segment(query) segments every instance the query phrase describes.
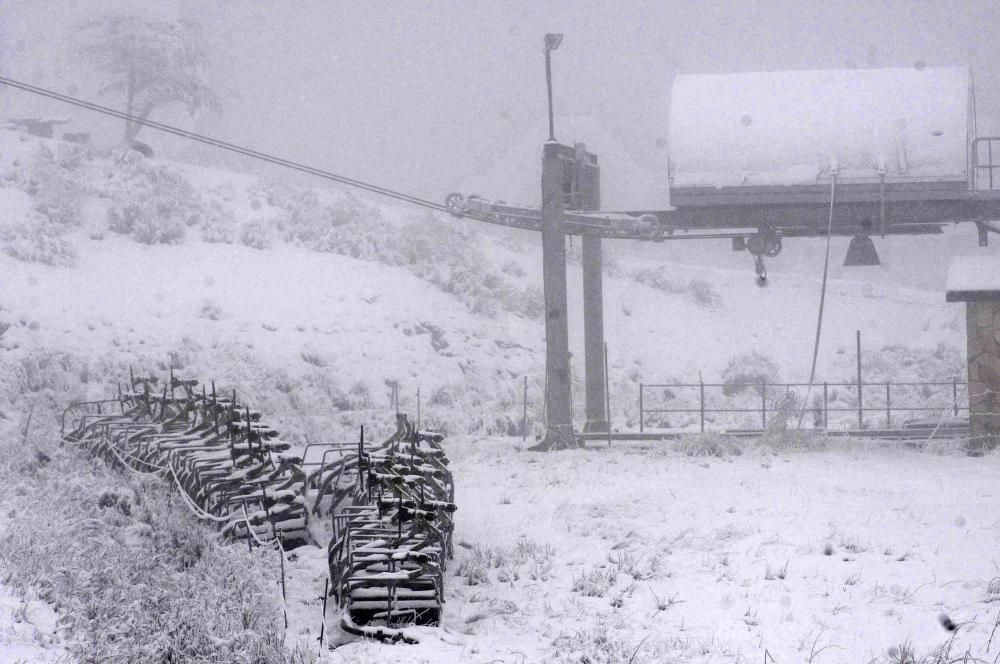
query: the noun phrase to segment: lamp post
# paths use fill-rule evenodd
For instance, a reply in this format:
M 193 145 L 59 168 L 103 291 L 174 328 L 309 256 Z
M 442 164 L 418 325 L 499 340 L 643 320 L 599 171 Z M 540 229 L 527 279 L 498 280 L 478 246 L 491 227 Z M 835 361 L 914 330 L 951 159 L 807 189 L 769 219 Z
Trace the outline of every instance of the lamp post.
M 573 428 L 570 380 L 570 357 L 568 339 L 565 233 L 563 221 L 564 191 L 564 159 L 561 155 L 561 147 L 554 139 L 550 52 L 559 46 L 563 35 L 547 34 L 545 38 L 545 54 L 549 107 L 549 139 L 543 148 L 542 173 L 542 240 L 543 290 L 546 310 L 545 321 L 546 347 L 545 434 L 543 440 L 531 449 L 546 451 L 576 446 Z
M 554 128 L 553 102 L 551 66 L 551 58 L 550 53 L 558 48 L 563 38 L 562 33 L 546 33 L 544 40 L 544 46 L 546 73 L 547 92 L 548 100 L 549 134 L 549 141 L 555 141 Z

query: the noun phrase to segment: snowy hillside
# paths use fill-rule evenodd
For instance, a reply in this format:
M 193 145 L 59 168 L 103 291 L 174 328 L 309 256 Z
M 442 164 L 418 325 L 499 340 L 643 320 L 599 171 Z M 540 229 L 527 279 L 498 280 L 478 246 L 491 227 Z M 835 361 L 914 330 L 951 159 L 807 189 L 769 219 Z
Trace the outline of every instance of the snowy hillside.
M 458 554 L 450 574 L 444 629 L 423 631 L 425 642 L 411 650 L 355 642 L 326 661 L 471 661 L 519 658 L 511 643 L 530 661 L 631 661 L 628 656 L 649 635 L 648 648 L 634 662 L 755 659 L 763 646 L 781 662 L 791 661 L 799 642 L 842 647 L 854 662 L 909 639 L 924 649 L 939 642 L 933 615 L 942 610 L 972 611 L 990 586 L 988 562 L 962 563 L 960 546 L 986 551 L 996 540 L 996 521 L 986 503 L 996 455 L 984 463 L 898 451 L 905 459 L 852 446 L 804 457 L 754 446 L 727 450 L 744 454 L 703 462 L 713 444 L 694 443 L 689 456 L 641 446 L 549 457 L 521 450 L 519 435 L 522 380 L 527 376 L 531 432 L 541 431 L 544 349 L 538 236 L 403 209 L 336 191 L 143 158 L 133 153 L 93 152 L 0 130 L 0 424 L 13 442 L 34 412 L 30 451 L 55 438 L 55 416 L 70 399 L 107 397 L 129 370 L 197 377 L 245 394 L 291 442 L 352 441 L 361 422 L 377 437 L 389 430 L 391 390 L 399 386 L 402 409 L 415 415 L 418 388 L 423 425 L 446 431 L 458 490 Z M 743 255 L 728 268 L 663 261 L 658 247 L 606 243 L 605 328 L 609 348 L 612 416 L 616 429 L 637 428 L 638 383 L 716 381 L 735 357 L 755 352 L 774 361 L 779 380 L 807 379 L 819 293 L 819 269 L 783 271 L 759 288 Z M 950 380 L 964 368 L 964 311 L 936 292 L 839 277 L 829 284 L 819 380 L 850 380 L 854 372 L 854 332 L 863 331 L 866 380 Z M 289 643 L 315 637 L 324 563 L 323 551 L 310 548 L 289 565 L 295 589 Z M 582 417 L 582 310 L 578 239 L 569 246 L 571 338 L 578 423 Z M 921 499 L 890 532 L 881 532 L 865 515 L 902 495 Z M 787 505 L 825 504 L 816 514 L 774 512 L 770 482 L 780 475 Z M 963 490 L 953 496 L 930 469 L 941 462 Z M 858 470 L 848 482 L 815 483 L 846 464 Z M 885 634 L 877 626 L 897 599 L 902 603 Z M 871 477 L 892 477 L 901 462 L 906 469 L 869 492 Z M 955 539 L 927 524 L 955 523 Z M 0 505 L 24 499 L 0 493 Z M 818 638 L 837 630 L 851 638 Z M 837 607 L 857 600 L 854 613 Z M 946 586 L 954 575 L 967 585 Z
M 7 348 L 59 350 L 84 356 L 114 351 L 122 359 L 132 352 L 162 364 L 186 339 L 209 355 L 225 347 L 246 349 L 255 360 L 295 375 L 321 370 L 335 377 L 344 391 L 361 381 L 377 403 L 387 381 L 399 381 L 408 397 L 420 386 L 426 399 L 440 391 L 475 392 L 478 399 L 504 401 L 526 373 L 537 386 L 542 352 L 540 249 L 536 235 L 418 213 L 323 190 L 264 182 L 247 176 L 178 165 L 136 163 L 137 154 L 86 159 L 69 168 L 58 165 L 63 144 L 51 143 L 43 154 L 38 139 L 20 140 L 15 132 L 0 132 L 0 163 L 5 168 L 6 187 L 0 189 L 4 211 L 5 252 L 29 258 L 34 250 L 64 267 L 3 255 L 2 305 L 13 325 L 2 340 Z M 629 399 L 629 383 L 717 377 L 732 354 L 756 350 L 776 357 L 786 380 L 805 379 L 811 354 L 819 287 L 819 270 L 781 272 L 785 255 L 776 260 L 776 275 L 765 289 L 754 284 L 745 255 L 732 255 L 729 269 L 662 263 L 657 254 L 696 249 L 690 242 L 668 247 L 607 243 L 605 319 L 617 400 Z M 820 375 L 832 381 L 851 375 L 854 330 L 861 329 L 867 350 L 900 343 L 932 351 L 941 343 L 961 351 L 965 338 L 962 308 L 945 304 L 941 293 L 891 287 L 879 282 L 879 274 L 846 271 L 831 283 L 820 361 Z M 570 240 L 571 333 L 575 357 L 582 357 L 579 246 Z M 153 229 L 128 220 L 150 210 L 165 218 Z M 41 178 L 62 183 L 62 197 L 36 193 Z M 25 231 L 28 222 L 38 222 L 45 234 Z M 509 378 L 509 391 L 495 383 L 497 375 Z

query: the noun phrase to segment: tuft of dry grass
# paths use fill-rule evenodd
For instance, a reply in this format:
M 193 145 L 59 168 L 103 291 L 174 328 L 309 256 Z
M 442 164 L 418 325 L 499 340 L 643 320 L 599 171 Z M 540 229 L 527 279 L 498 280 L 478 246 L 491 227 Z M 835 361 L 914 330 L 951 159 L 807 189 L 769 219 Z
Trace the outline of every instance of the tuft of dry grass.
M 578 592 L 587 597 L 604 597 L 609 590 L 613 587 L 617 580 L 618 570 L 614 565 L 603 569 L 596 568 L 576 574 L 573 576 L 572 591 Z
M 0 477 L 4 477 L 0 498 L 8 510 L 0 543 L 0 563 L 7 575 L 5 582 L 24 593 L 35 594 L 55 607 L 69 651 L 81 661 L 123 661 L 284 662 L 288 660 L 272 562 L 255 552 L 220 543 L 216 531 L 195 522 L 165 484 L 156 478 L 123 477 L 100 463 L 56 445 L 52 437 L 33 436 L 25 446 L 8 442 L 0 444 Z

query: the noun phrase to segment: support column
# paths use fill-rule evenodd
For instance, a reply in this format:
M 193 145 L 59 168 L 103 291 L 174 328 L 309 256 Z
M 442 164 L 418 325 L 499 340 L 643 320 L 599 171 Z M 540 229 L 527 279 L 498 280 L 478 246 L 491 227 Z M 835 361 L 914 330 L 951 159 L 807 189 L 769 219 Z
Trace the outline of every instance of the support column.
M 586 422 L 584 428 L 584 432 L 607 432 L 609 425 L 606 410 L 603 309 L 602 241 L 600 237 L 583 236 L 582 242 L 583 303 L 584 313 L 585 377 L 586 399 Z
M 544 145 L 542 173 L 542 218 L 543 285 L 545 304 L 546 360 L 546 434 L 538 449 L 549 450 L 576 446 L 573 428 L 567 310 L 567 290 L 565 236 L 563 221 L 563 161 L 559 155 L 560 145 L 550 141 Z
M 978 451 L 994 449 L 1000 440 L 1000 342 L 1000 301 L 967 301 L 967 338 L 968 388 L 972 442 L 970 450 Z

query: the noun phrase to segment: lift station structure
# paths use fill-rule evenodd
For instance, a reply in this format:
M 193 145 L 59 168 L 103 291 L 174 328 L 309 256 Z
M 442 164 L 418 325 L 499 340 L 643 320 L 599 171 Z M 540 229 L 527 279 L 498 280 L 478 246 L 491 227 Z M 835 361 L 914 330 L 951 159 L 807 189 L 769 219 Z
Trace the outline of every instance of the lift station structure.
M 557 142 L 553 126 L 550 55 L 563 38 L 551 33 L 545 39 L 550 131 L 542 151 L 541 210 L 451 193 L 442 204 L 226 142 L 1 76 L 0 84 L 336 182 L 469 219 L 542 232 L 546 346 L 545 434 L 540 449 L 577 445 L 570 387 L 565 236 L 582 236 L 586 413 L 585 433 L 605 432 L 609 429 L 604 364 L 602 239 L 628 239 L 654 242 L 730 238 L 734 250 L 751 253 L 759 280 L 767 279 L 764 259 L 780 254 L 785 238 L 852 236 L 845 265 L 870 265 L 879 263 L 871 236 L 939 234 L 947 223 L 976 223 L 980 246 L 987 246 L 989 232 L 1000 232 L 1000 136 L 979 136 L 970 70 L 959 67 L 928 67 L 802 71 L 677 76 L 672 88 L 669 145 L 669 204 L 661 208 L 602 211 L 599 158 L 582 143 L 567 145 Z M 999 369 L 978 386 L 1000 396 Z M 1000 351 L 995 343 L 987 348 L 1000 368 Z M 981 424 L 980 429 L 1000 432 L 1000 423 Z M 959 301 L 967 295 L 957 291 L 948 296 Z
M 449 213 L 488 222 L 542 232 L 546 338 L 545 434 L 541 449 L 574 445 L 567 317 L 565 235 L 582 235 L 586 412 L 585 433 L 607 432 L 603 324 L 602 239 L 638 239 L 652 242 L 728 238 L 734 250 L 751 253 L 759 280 L 766 279 L 765 258 L 779 255 L 785 238 L 840 236 L 852 237 L 845 265 L 878 265 L 878 256 L 871 236 L 940 234 L 946 224 L 968 222 L 978 225 L 980 246 L 987 246 L 989 232 L 1000 232 L 1000 137 L 978 137 L 971 74 L 965 67 L 916 67 L 677 76 L 672 87 L 669 144 L 669 207 L 601 212 L 599 159 L 580 142 L 571 146 L 556 142 L 553 131 L 542 149 L 542 210 L 515 206 L 454 194 L 445 201 Z

